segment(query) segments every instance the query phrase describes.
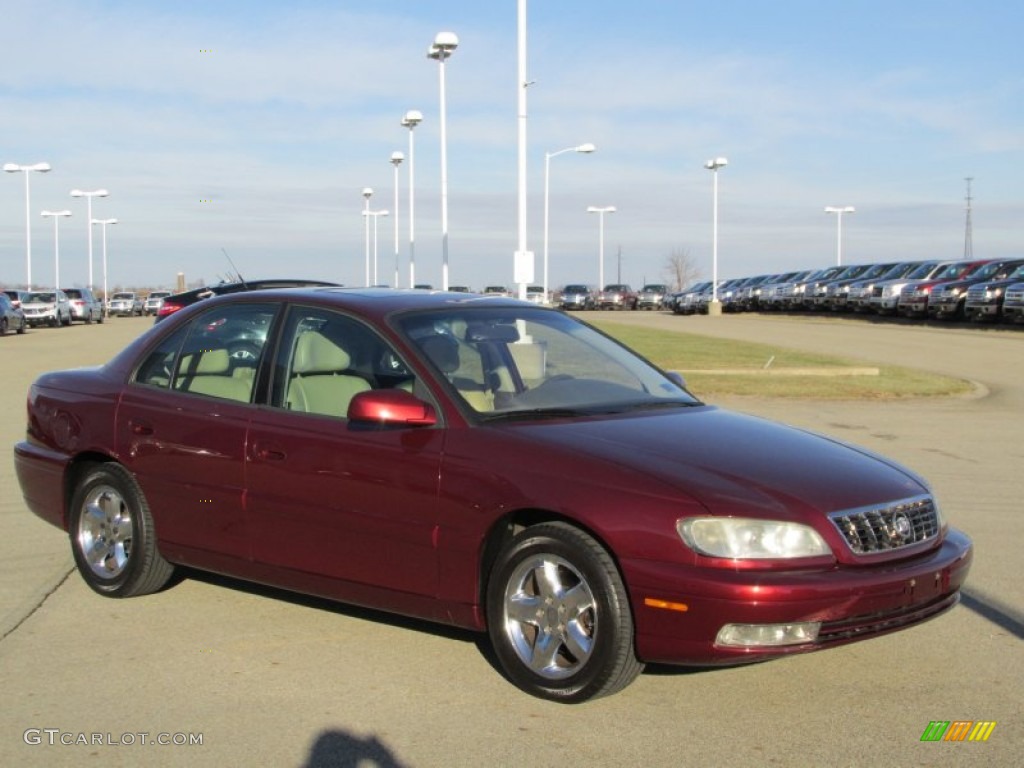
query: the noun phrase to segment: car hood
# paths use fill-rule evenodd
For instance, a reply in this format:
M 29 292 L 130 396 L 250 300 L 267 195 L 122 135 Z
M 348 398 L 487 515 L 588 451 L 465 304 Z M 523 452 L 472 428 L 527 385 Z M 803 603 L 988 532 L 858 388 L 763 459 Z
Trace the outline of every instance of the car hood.
M 791 519 L 896 500 L 930 492 L 923 480 L 888 459 L 826 437 L 758 418 L 705 405 L 672 412 L 652 412 L 616 417 L 517 425 L 530 431 L 533 440 L 625 468 L 677 489 L 716 514 L 764 516 L 776 519 Z

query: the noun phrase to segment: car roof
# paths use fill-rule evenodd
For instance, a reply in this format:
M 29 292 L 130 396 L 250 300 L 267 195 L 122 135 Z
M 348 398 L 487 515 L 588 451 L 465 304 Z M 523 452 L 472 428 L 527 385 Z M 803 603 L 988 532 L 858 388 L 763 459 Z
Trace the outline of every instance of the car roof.
M 504 296 L 470 293 L 383 288 L 350 288 L 336 286 L 332 287 L 299 287 L 239 292 L 213 297 L 202 302 L 198 302 L 187 309 L 195 307 L 196 311 L 219 304 L 249 302 L 270 299 L 277 302 L 305 303 L 348 309 L 363 316 L 379 321 L 393 312 L 423 309 L 479 306 L 498 307 L 503 306 L 536 308 L 535 304 Z

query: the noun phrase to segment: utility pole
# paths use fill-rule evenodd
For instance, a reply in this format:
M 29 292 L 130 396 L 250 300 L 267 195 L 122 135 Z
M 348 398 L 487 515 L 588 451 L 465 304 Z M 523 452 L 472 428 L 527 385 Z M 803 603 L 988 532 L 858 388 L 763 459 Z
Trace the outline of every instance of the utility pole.
M 973 259 L 973 254 L 972 210 L 972 202 L 971 185 L 974 177 L 966 177 L 967 188 L 966 203 L 965 241 L 964 250 L 964 259 Z

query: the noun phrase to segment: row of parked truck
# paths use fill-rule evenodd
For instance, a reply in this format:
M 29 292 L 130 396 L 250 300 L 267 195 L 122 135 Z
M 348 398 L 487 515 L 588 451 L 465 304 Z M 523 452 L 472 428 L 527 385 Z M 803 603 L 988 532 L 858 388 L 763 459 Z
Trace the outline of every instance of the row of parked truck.
M 721 281 L 715 287 L 708 281 L 696 284 L 668 299 L 665 306 L 678 314 L 707 313 L 710 302 L 717 300 L 724 312 L 785 310 L 794 311 L 851 312 L 947 320 L 954 319 L 1024 323 L 1024 258 L 998 259 L 926 260 L 838 266 L 779 274 L 768 274 Z

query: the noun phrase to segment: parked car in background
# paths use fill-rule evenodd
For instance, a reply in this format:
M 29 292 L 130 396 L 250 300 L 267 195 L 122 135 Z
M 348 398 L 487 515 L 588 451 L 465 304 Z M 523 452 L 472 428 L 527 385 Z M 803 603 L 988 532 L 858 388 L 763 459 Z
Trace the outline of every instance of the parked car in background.
M 688 287 L 682 291 L 673 295 L 671 308 L 674 314 L 685 315 L 694 314 L 698 312 L 700 295 L 706 290 L 710 291 L 711 285 L 711 281 L 700 281 Z
M 24 297 L 30 292 L 16 289 L 6 289 L 2 292 L 8 296 L 15 308 L 21 308 Z
M 24 312 L 27 321 L 30 326 L 48 325 L 52 327 L 59 327 L 71 324 L 71 311 L 68 299 L 62 290 L 55 291 L 37 291 L 27 292 L 22 298 L 21 308 Z
M 526 300 L 532 303 L 540 305 L 548 305 L 548 297 L 546 292 L 542 286 L 537 286 L 529 285 L 526 290 Z
M 24 312 L 20 306 L 15 307 L 9 295 L 5 292 L 0 293 L 0 336 L 6 335 L 8 332 L 13 331 L 19 334 L 23 334 L 27 326 L 27 321 Z
M 849 277 L 831 282 L 828 286 L 826 303 L 828 309 L 834 312 L 847 312 L 853 309 L 852 300 L 857 287 L 865 282 L 880 279 L 897 265 L 891 262 L 871 265 L 856 277 Z
M 801 271 L 781 274 L 761 288 L 758 304 L 758 308 L 762 310 L 779 310 L 788 309 L 787 296 L 792 287 L 806 279 L 812 274 L 814 270 Z
M 1007 286 L 1003 306 L 1003 318 L 1005 322 L 1020 323 L 1024 323 L 1024 282 L 1019 282 Z
M 896 313 L 901 293 L 906 286 L 922 282 L 928 280 L 952 262 L 946 261 L 931 260 L 922 262 L 904 276 L 899 278 L 881 281 L 874 283 L 869 303 L 870 310 L 879 315 L 888 315 Z
M 962 279 L 944 283 L 933 290 L 928 303 L 927 310 L 929 318 L 943 320 L 957 319 L 964 317 L 964 307 L 968 290 L 974 285 L 985 282 L 1003 280 L 1019 266 L 1024 264 L 1024 259 L 999 259 L 991 262 L 972 272 L 969 276 Z
M 157 315 L 165 299 L 172 295 L 171 291 L 157 290 L 149 293 L 145 300 L 144 307 L 144 316 Z
M 102 323 L 104 318 L 102 304 L 89 288 L 67 288 L 63 290 L 70 303 L 71 319 L 89 324 L 94 322 Z
M 855 313 L 871 313 L 871 298 L 874 292 L 874 285 L 903 277 L 915 269 L 922 263 L 918 260 L 898 263 L 894 265 L 882 274 L 871 278 L 859 279 L 850 284 L 847 296 L 847 307 Z
M 794 284 L 786 289 L 784 304 L 789 310 L 810 310 L 814 308 L 814 298 L 821 287 L 843 272 L 844 267 L 837 265 L 820 269 L 814 272 L 806 278 Z
M 502 296 L 506 297 L 510 295 L 508 289 L 502 285 L 492 285 L 484 287 L 484 295 L 492 296 Z
M 587 310 L 594 309 L 596 305 L 596 296 L 592 287 L 586 284 L 581 283 L 579 284 L 569 284 L 565 286 L 561 293 L 559 305 L 562 309 L 571 310 Z
M 627 284 L 608 284 L 597 296 L 597 308 L 603 310 L 635 310 L 637 306 L 637 293 Z
M 139 316 L 143 314 L 143 302 L 140 296 L 134 292 L 117 292 L 112 295 L 108 305 L 108 314 L 111 316 L 119 316 L 124 317 L 135 316 Z
M 968 278 L 972 274 L 987 264 L 991 260 L 967 260 L 951 263 L 938 272 L 930 279 L 910 284 L 904 287 L 900 295 L 897 310 L 898 314 L 907 318 L 920 317 L 926 317 L 928 313 L 928 305 L 933 290 L 946 283 Z
M 214 285 L 205 286 L 169 296 L 164 298 L 154 321 L 156 323 L 190 305 L 215 296 L 249 291 L 296 287 L 338 287 L 333 283 L 315 280 L 293 279 L 261 279 L 261 280 L 226 282 Z
M 464 293 L 471 293 L 470 287 L 461 285 L 449 286 L 449 292 Z
M 663 308 L 666 298 L 669 294 L 668 286 L 664 284 L 647 284 L 638 292 L 636 307 L 639 310 L 659 310 Z
M 964 315 L 966 319 L 974 321 L 994 321 L 1000 319 L 1003 307 L 1005 291 L 1009 286 L 1024 280 L 1024 265 L 1020 265 L 1003 279 L 974 284 L 968 289 L 964 307 Z

